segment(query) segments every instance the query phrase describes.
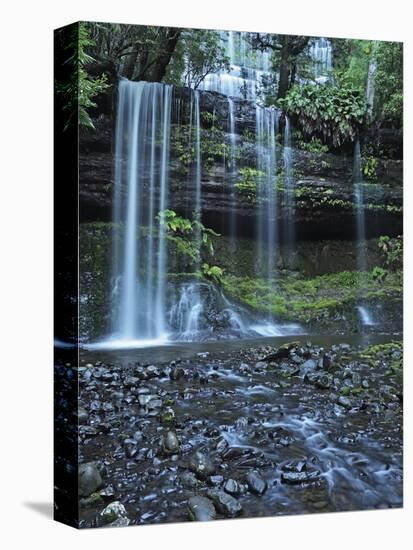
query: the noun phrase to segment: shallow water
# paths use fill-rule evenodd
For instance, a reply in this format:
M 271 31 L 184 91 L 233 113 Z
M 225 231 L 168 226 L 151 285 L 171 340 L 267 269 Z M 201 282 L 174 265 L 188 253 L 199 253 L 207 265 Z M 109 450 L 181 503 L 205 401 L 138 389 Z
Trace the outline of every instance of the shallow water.
M 265 337 L 245 339 L 225 340 L 213 342 L 171 342 L 163 341 L 161 345 L 151 345 L 137 348 L 133 346 L 116 349 L 98 348 L 92 350 L 80 349 L 80 356 L 83 361 L 96 360 L 126 364 L 130 362 L 164 362 L 179 359 L 187 359 L 200 353 L 206 353 L 214 355 L 235 351 L 245 348 L 253 348 L 261 346 L 279 346 L 287 342 L 296 341 L 302 344 L 309 342 L 319 346 L 327 347 L 344 342 L 354 345 L 365 345 L 385 343 L 395 339 L 400 339 L 400 335 L 396 334 L 392 336 L 387 334 L 364 334 L 331 335 L 325 335 L 297 334 L 282 336 Z
M 228 342 L 209 344 L 189 344 L 146 350 L 81 353 L 82 363 L 90 365 L 82 370 L 81 405 L 89 411 L 88 425 L 81 427 L 80 459 L 85 462 L 98 460 L 106 466 L 105 484 L 114 488 L 113 500 L 120 500 L 125 506 L 132 524 L 188 520 L 187 501 L 193 494 L 205 495 L 209 482 L 203 482 L 196 488 L 187 489 L 181 482 L 181 476 L 188 468 L 189 457 L 196 449 L 208 454 L 215 463 L 217 475 L 237 480 L 244 489 L 237 497 L 243 508 L 242 517 L 397 507 L 402 505 L 402 456 L 401 409 L 396 397 L 383 402 L 380 389 L 389 385 L 396 390 L 395 377 L 385 368 L 373 369 L 362 362 L 352 363 L 352 371 L 370 384 L 366 394 L 352 397 L 350 410 L 338 405 L 332 390 L 321 390 L 304 381 L 302 371 L 287 377 L 280 365 L 243 372 L 239 367 L 243 361 L 251 364 L 259 345 L 269 345 L 269 338 L 253 342 Z M 160 422 L 160 410 L 144 410 L 137 401 L 139 391 L 145 391 L 171 403 L 177 419 L 172 427 L 180 441 L 180 452 L 169 457 L 162 453 L 160 441 L 168 427 Z M 252 469 L 259 470 L 269 487 L 261 497 L 246 490 L 245 475 Z M 158 376 L 134 383 L 137 387 L 131 388 L 127 378 L 136 374 L 137 364 L 150 362 L 161 368 Z M 179 381 L 162 373 L 162 364 L 174 360 L 185 369 L 187 376 Z M 321 346 L 329 347 L 343 339 L 332 337 L 312 338 L 311 355 L 318 356 Z M 80 508 L 83 526 L 91 526 L 103 505 Z M 368 336 L 366 340 L 355 335 L 345 339 L 354 346 L 385 342 L 389 337 Z M 137 431 L 143 435 L 130 457 L 122 441 Z M 301 483 L 288 483 L 285 478 L 300 471 L 309 476 Z M 123 395 L 121 404 L 114 402 L 113 394 L 120 391 Z M 216 449 L 222 439 L 228 453 Z M 270 342 L 274 347 L 287 339 L 278 338 Z M 347 347 L 342 353 L 344 360 L 349 352 Z

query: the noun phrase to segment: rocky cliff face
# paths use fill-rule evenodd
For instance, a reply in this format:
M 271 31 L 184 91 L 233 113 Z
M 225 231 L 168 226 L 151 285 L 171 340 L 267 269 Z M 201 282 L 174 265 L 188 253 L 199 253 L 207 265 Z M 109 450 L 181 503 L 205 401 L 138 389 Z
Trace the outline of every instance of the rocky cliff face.
M 230 136 L 228 132 L 229 106 L 227 97 L 213 92 L 200 92 L 200 109 L 202 132 L 202 206 L 204 223 L 225 234 L 229 231 L 229 211 L 234 211 L 240 236 L 253 237 L 259 210 L 254 190 L 259 173 L 256 169 L 255 152 L 255 108 L 250 102 L 234 99 L 235 144 L 237 168 L 251 168 L 247 175 L 240 170 L 232 170 L 229 162 Z M 295 233 L 298 239 L 353 239 L 355 230 L 354 191 L 352 181 L 353 164 L 351 155 L 318 153 L 293 148 L 294 200 Z M 95 130 L 82 131 L 80 141 L 80 192 L 81 220 L 110 220 L 114 180 L 114 117 L 110 110 L 94 118 Z M 384 233 L 395 234 L 402 232 L 402 160 L 378 160 L 375 169 L 375 183 L 364 185 L 366 225 L 368 229 L 367 237 L 374 237 Z M 185 88 L 174 88 L 171 142 L 170 191 L 170 208 L 183 213 L 190 213 L 194 181 L 192 164 L 194 152 L 188 144 L 190 100 L 191 91 Z M 283 198 L 284 190 L 282 148 L 280 144 L 277 162 L 279 176 L 277 180 L 278 212 L 280 227 L 288 213 Z

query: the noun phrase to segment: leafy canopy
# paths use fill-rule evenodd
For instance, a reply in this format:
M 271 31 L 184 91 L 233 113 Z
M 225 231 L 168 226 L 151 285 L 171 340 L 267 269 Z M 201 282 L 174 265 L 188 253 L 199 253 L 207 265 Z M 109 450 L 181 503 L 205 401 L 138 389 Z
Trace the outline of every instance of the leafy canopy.
M 339 147 L 346 141 L 352 141 L 363 124 L 365 119 L 367 105 L 365 99 L 358 90 L 348 85 L 316 85 L 309 84 L 302 86 L 295 85 L 291 88 L 284 99 L 279 100 L 279 106 L 289 115 L 293 117 L 302 133 L 309 137 L 318 136 L 326 143 Z

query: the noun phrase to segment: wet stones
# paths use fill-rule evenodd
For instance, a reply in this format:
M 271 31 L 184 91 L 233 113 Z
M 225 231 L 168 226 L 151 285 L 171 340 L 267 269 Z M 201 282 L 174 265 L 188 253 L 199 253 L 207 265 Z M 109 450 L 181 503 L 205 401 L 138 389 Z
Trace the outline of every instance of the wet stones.
M 307 464 L 305 460 L 290 460 L 283 465 L 282 468 L 283 471 L 292 472 L 302 472 L 307 470 Z
M 129 525 L 130 521 L 127 515 L 125 507 L 119 501 L 115 501 L 108 505 L 100 514 L 100 520 L 101 524 L 105 525 L 116 526 L 125 526 Z
M 195 473 L 197 477 L 201 479 L 205 479 L 215 473 L 215 467 L 212 461 L 208 456 L 201 452 L 197 451 L 190 457 L 189 462 L 189 467 L 191 471 Z
M 138 385 L 139 383 L 139 378 L 131 376 L 129 376 L 124 379 L 123 384 L 126 388 L 132 388 Z
M 352 408 L 352 404 L 351 400 L 347 397 L 343 395 L 340 395 L 337 400 L 337 404 L 346 409 L 347 410 L 353 409 Z
M 267 489 L 267 483 L 265 479 L 261 475 L 258 471 L 253 470 L 248 472 L 246 476 L 246 480 L 248 487 L 251 492 L 255 494 L 260 495 L 264 494 Z
M 78 476 L 79 495 L 82 497 L 87 497 L 89 496 L 102 486 L 103 482 L 101 475 L 97 466 L 95 462 L 92 462 L 79 465 Z
M 210 521 L 216 519 L 216 511 L 214 505 L 211 500 L 205 497 L 199 496 L 194 496 L 189 499 L 187 507 L 189 518 L 194 521 Z
M 320 474 L 318 471 L 306 472 L 308 471 L 303 471 L 297 472 L 290 471 L 286 472 L 281 472 L 281 482 L 288 484 L 294 485 L 314 481 L 318 479 Z
M 191 489 L 198 487 L 200 485 L 200 481 L 197 478 L 193 472 L 187 471 L 181 475 L 180 480 L 181 484 L 186 488 Z
M 291 460 L 286 463 L 282 466 L 281 481 L 282 483 L 294 485 L 311 482 L 317 480 L 320 475 L 320 471 L 316 470 L 309 471 L 307 461 L 305 460 Z
M 265 370 L 267 367 L 267 363 L 263 361 L 259 361 L 255 363 L 254 367 L 254 371 L 256 372 L 260 372 L 265 371 Z
M 252 369 L 251 366 L 245 363 L 241 363 L 238 370 L 239 370 L 240 374 L 244 375 L 248 375 L 252 373 Z
M 166 454 L 175 454 L 179 452 L 179 442 L 175 432 L 171 431 L 169 431 L 163 436 L 162 443 L 162 451 Z
M 125 448 L 125 453 L 128 458 L 134 458 L 137 454 L 138 453 L 137 442 L 135 439 L 128 438 L 124 440 L 123 444 Z
M 332 383 L 332 379 L 330 375 L 325 374 L 321 374 L 316 377 L 314 381 L 314 385 L 318 388 L 324 390 L 326 390 L 330 388 Z
M 307 359 L 301 366 L 301 368 L 304 374 L 314 371 L 317 367 L 317 363 L 316 361 L 312 359 Z
M 271 362 L 290 357 L 290 355 L 293 349 L 298 347 L 299 346 L 299 342 L 288 342 L 290 343 L 286 343 L 281 346 L 274 352 L 268 355 L 263 358 L 263 361 L 270 362 Z
M 226 492 L 232 496 L 241 494 L 242 490 L 239 484 L 236 480 L 235 480 L 231 478 L 225 482 L 224 487 L 225 492 Z
M 242 507 L 240 503 L 232 496 L 224 491 L 215 489 L 212 489 L 207 492 L 207 496 L 211 499 L 217 511 L 227 517 L 234 517 L 238 515 L 242 512 Z
M 222 438 L 218 439 L 216 446 L 216 452 L 222 455 L 226 450 L 229 446 L 228 442 L 224 439 L 226 438 L 220 437 Z
M 222 485 L 224 479 L 222 475 L 211 475 L 213 476 L 209 476 L 207 481 L 208 481 L 209 484 L 215 487 Z
M 146 374 L 148 378 L 155 378 L 160 376 L 160 370 L 154 365 L 150 365 L 146 367 Z
M 184 378 L 185 378 L 185 370 L 181 367 L 176 367 L 172 369 L 170 373 L 170 379 L 176 381 L 178 381 Z

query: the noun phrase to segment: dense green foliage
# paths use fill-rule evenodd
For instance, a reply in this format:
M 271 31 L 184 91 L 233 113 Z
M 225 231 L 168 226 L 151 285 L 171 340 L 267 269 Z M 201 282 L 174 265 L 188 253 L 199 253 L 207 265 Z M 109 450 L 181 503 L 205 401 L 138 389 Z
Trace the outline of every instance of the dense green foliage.
M 383 257 L 384 263 L 385 266 L 390 269 L 393 270 L 401 269 L 403 261 L 403 241 L 402 236 L 391 238 L 388 236 L 381 236 L 378 245 Z
M 244 167 L 239 169 L 239 179 L 235 185 L 235 187 L 242 197 L 244 199 L 251 203 L 255 202 L 257 194 L 257 188 L 262 180 L 264 175 L 263 171 L 249 167 Z
M 196 89 L 208 74 L 229 68 L 228 58 L 226 57 L 224 48 L 217 34 L 202 30 L 194 31 L 187 30 L 182 33 L 181 38 L 178 43 L 166 75 L 165 81 L 171 83 L 180 85 L 181 84 L 192 87 Z
M 279 105 L 290 115 L 294 118 L 297 124 L 306 137 L 320 136 L 325 142 L 337 147 L 341 145 L 348 140 L 353 140 L 363 123 L 366 112 L 366 102 L 357 89 L 346 85 L 339 86 L 329 85 L 308 85 L 301 86 L 296 85 L 290 90 L 285 98 L 279 101 Z
M 168 240 L 175 245 L 178 253 L 189 258 L 191 264 L 199 264 L 202 259 L 210 257 L 214 255 L 213 243 L 211 237 L 219 237 L 219 234 L 211 229 L 204 226 L 197 218 L 196 212 L 194 215 L 194 220 L 182 217 L 172 210 L 166 210 L 158 213 L 157 218 L 166 229 Z M 201 249 L 199 246 L 198 238 L 201 244 Z
M 368 92 L 369 85 L 372 103 L 369 108 L 370 114 L 370 122 L 380 126 L 402 127 L 403 105 L 403 44 L 396 42 L 380 42 L 364 40 L 332 39 L 334 54 L 334 80 L 340 86 L 349 84 L 360 91 L 365 97 Z
M 108 88 L 107 79 L 105 74 L 95 78 L 90 77 L 85 67 L 95 60 L 85 51 L 95 43 L 91 38 L 86 23 L 80 23 L 77 25 L 73 25 L 70 30 L 67 41 L 64 48 L 68 56 L 65 63 L 72 67 L 68 80 L 55 83 L 57 92 L 62 96 L 63 108 L 66 114 L 66 128 L 70 125 L 76 126 L 78 125 L 93 128 L 94 126 L 88 111 L 92 107 L 97 106 L 93 100 L 97 95 Z
M 382 42 L 378 44 L 376 56 L 377 62 L 377 71 L 375 79 L 377 94 L 376 92 L 375 110 L 376 120 L 382 125 L 389 125 L 398 128 L 403 127 L 403 47 L 402 43 L 387 42 Z

